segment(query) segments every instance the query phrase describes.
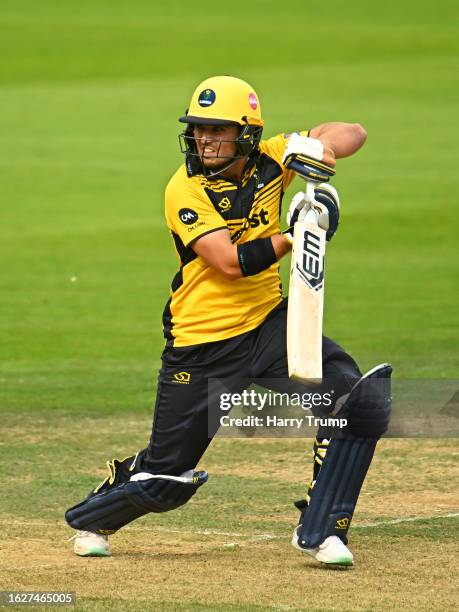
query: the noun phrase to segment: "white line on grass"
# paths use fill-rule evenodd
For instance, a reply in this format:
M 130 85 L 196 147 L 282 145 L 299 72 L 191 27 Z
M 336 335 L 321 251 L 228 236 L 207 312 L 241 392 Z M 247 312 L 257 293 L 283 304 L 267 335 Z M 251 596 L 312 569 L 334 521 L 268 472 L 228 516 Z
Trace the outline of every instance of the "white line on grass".
M 199 535 L 221 536 L 237 538 L 247 538 L 246 541 L 251 542 L 286 538 L 286 535 L 280 535 L 265 533 L 252 536 L 246 534 L 235 532 L 227 532 L 207 529 L 201 530 L 194 530 L 174 529 L 159 527 L 131 527 L 132 531 L 150 531 L 168 533 L 178 533 L 180 534 L 187 533 Z M 439 519 L 459 517 L 459 512 L 437 515 L 409 517 L 362 524 L 353 526 L 354 529 L 363 529 L 417 521 Z M 224 546 L 232 546 L 236 543 L 229 543 Z
M 354 528 L 358 528 L 362 529 L 366 528 L 390 525 L 402 523 L 413 522 L 423 520 L 427 520 L 458 517 L 459 516 L 459 512 L 442 515 L 422 516 L 401 518 L 378 522 L 369 523 L 365 523 L 361 525 L 355 525 Z
M 158 526 L 146 527 L 148 526 L 133 526 L 127 529 L 133 532 L 140 532 L 173 533 L 182 534 L 186 533 L 198 535 L 211 536 L 220 536 L 236 538 L 245 538 L 247 542 L 265 541 L 286 538 L 286 534 L 280 535 L 265 533 L 253 535 L 243 533 L 222 531 L 207 529 L 196 530 L 188 529 L 174 529 Z M 359 525 L 354 525 L 353 529 L 362 529 L 413 522 L 426 520 L 445 519 L 459 517 L 459 512 L 447 513 L 448 514 L 407 517 L 376 522 L 366 523 Z M 54 523 L 57 527 L 61 524 L 61 520 L 44 521 L 40 519 L 28 519 L 28 525 L 49 527 L 50 523 Z M 5 523 L 12 525 L 23 525 L 22 520 L 9 518 L 4 520 L 0 518 L 0 524 Z M 231 546 L 236 543 L 230 543 L 226 545 Z

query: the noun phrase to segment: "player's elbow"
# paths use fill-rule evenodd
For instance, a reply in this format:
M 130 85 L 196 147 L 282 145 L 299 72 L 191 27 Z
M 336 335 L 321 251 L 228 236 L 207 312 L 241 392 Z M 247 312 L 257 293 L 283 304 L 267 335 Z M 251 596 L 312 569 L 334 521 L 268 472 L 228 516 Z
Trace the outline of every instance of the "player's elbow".
M 228 280 L 233 281 L 242 278 L 242 272 L 240 268 L 239 263 L 236 264 L 232 263 L 222 264 L 219 268 L 219 270 L 224 277 Z
M 218 259 L 214 261 L 214 266 L 226 279 L 231 281 L 236 280 L 242 277 L 242 274 L 237 255 L 235 252 L 229 252 L 225 253 L 222 253 Z
M 228 280 L 233 281 L 238 279 L 242 277 L 242 273 L 237 253 L 237 249 L 234 245 L 230 250 L 227 250 L 222 253 L 221 254 L 218 261 L 218 268 L 222 275 Z
M 358 143 L 359 149 L 364 144 L 367 138 L 367 133 L 365 129 L 361 124 L 357 123 L 356 122 L 353 126 L 354 131 L 356 140 Z

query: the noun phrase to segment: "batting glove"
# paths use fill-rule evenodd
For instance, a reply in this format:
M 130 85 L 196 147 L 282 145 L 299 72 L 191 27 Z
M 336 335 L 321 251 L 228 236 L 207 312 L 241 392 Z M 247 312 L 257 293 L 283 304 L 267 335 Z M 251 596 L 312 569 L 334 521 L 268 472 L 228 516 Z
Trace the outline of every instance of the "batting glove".
M 293 238 L 294 224 L 299 221 L 309 221 L 315 223 L 320 227 L 326 231 L 326 240 L 330 241 L 338 228 L 340 208 L 339 207 L 339 197 L 335 188 L 329 184 L 308 182 L 306 193 L 300 192 L 295 195 L 292 200 L 286 217 L 288 228 L 284 233 L 289 242 L 293 243 Z
M 313 181 L 320 182 L 327 181 L 335 174 L 335 170 L 330 164 L 324 161 L 324 144 L 318 139 L 305 136 L 296 133 L 291 135 L 288 141 L 282 161 L 286 168 L 290 169 L 296 172 L 299 176 L 307 181 Z M 334 166 L 334 161 L 327 158 L 327 162 L 331 161 Z

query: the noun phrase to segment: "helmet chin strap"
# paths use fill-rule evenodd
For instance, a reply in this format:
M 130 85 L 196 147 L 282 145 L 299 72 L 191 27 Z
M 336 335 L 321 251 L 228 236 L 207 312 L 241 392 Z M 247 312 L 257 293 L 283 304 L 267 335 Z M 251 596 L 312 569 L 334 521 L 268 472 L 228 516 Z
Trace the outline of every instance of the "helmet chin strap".
M 235 164 L 242 157 L 238 157 L 232 158 L 232 159 L 228 164 L 222 167 L 217 169 L 214 171 L 210 170 L 210 171 L 206 168 L 203 162 L 203 158 L 201 156 L 201 163 L 203 171 L 204 176 L 207 178 L 211 178 L 218 175 L 227 170 Z

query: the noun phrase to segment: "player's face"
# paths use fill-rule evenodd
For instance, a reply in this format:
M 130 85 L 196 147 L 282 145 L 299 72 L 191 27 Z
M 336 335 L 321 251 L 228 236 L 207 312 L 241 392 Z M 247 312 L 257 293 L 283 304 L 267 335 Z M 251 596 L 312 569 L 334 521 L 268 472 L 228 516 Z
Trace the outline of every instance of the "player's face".
M 241 129 L 237 126 L 223 125 L 196 125 L 193 129 L 193 134 L 196 143 L 197 151 L 205 167 L 209 169 L 215 169 L 228 163 L 228 159 L 230 159 L 236 155 L 236 146 L 235 141 L 239 135 Z

